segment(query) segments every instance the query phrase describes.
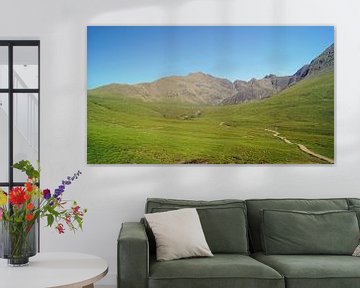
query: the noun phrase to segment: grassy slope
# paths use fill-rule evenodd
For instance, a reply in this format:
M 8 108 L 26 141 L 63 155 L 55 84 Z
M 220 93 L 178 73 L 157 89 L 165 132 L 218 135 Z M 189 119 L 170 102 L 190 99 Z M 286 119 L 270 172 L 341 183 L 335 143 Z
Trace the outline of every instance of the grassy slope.
M 303 81 L 276 96 L 260 101 L 237 105 L 221 106 L 202 106 L 165 102 L 148 102 L 112 95 L 98 96 L 89 94 L 88 99 L 88 163 L 108 164 L 117 163 L 181 163 L 185 162 L 198 163 L 322 163 L 324 162 L 302 152 L 294 145 L 289 145 L 272 136 L 265 128 L 277 130 L 289 140 L 306 145 L 310 149 L 329 158 L 334 157 L 334 86 L 333 71 Z

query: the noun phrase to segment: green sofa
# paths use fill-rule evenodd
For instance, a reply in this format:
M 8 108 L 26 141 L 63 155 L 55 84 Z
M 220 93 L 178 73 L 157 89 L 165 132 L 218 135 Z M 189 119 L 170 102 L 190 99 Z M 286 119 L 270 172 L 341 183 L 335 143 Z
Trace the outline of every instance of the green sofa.
M 156 247 L 154 237 L 144 221 L 123 224 L 118 239 L 118 288 L 255 288 L 355 288 L 360 287 L 360 257 L 355 257 L 348 255 L 301 255 L 301 251 L 294 255 L 269 255 L 264 252 L 264 241 L 262 233 L 262 214 L 266 211 L 281 211 L 285 210 L 304 211 L 319 213 L 331 213 L 346 213 L 345 217 L 349 216 L 346 211 L 355 211 L 350 213 L 360 213 L 360 199 L 270 199 L 199 201 L 160 199 L 147 199 L 145 213 L 162 212 L 177 209 L 191 207 L 197 208 L 205 236 L 214 257 L 204 258 L 196 258 L 159 262 L 155 260 Z M 355 225 L 358 233 L 358 221 L 346 225 Z

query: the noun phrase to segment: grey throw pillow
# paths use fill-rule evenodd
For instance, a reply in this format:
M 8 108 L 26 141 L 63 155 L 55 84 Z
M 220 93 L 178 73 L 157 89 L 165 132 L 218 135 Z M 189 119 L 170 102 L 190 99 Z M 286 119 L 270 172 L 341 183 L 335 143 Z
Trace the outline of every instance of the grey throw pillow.
M 145 217 L 155 237 L 156 245 L 156 255 L 158 261 L 172 260 L 182 258 L 196 257 L 209 256 L 213 256 L 206 241 L 198 214 L 195 208 L 187 208 L 173 211 L 163 212 L 159 213 L 145 214 Z
M 355 249 L 352 255 L 353 256 L 359 257 L 360 255 L 360 243 Z

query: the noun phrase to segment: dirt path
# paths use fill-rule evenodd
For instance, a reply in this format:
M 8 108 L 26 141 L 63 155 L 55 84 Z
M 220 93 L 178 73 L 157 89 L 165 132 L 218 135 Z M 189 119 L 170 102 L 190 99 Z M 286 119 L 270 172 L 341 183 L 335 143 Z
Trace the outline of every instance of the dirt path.
M 297 145 L 300 150 L 308 154 L 317 158 L 325 161 L 331 164 L 334 164 L 334 160 L 326 157 L 322 155 L 316 153 L 307 148 L 305 145 L 296 143 L 293 143 L 283 136 L 280 136 L 280 133 L 277 131 L 268 129 L 264 129 L 267 131 L 273 133 L 273 136 L 278 138 L 284 141 L 285 143 L 290 144 Z

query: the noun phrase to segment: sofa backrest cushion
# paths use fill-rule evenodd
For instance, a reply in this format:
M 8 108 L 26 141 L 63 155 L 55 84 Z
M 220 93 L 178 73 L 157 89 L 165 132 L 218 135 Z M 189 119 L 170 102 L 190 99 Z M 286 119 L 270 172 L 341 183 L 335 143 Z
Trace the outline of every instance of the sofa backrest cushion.
M 349 207 L 354 206 L 360 206 L 360 198 L 349 198 L 347 199 Z
M 246 200 L 247 211 L 248 215 L 249 232 L 251 248 L 252 252 L 257 252 L 262 251 L 261 238 L 261 215 L 260 211 L 266 209 L 279 210 L 286 210 L 309 211 L 319 211 L 342 210 L 348 210 L 348 205 L 346 199 L 255 199 L 253 200 Z
M 213 253 L 224 253 L 249 254 L 249 249 L 247 227 L 247 215 L 245 202 L 241 200 L 226 200 L 206 201 L 184 200 L 164 199 L 152 198 L 147 200 L 146 209 L 145 213 L 153 213 L 162 212 L 184 208 L 196 208 L 198 213 L 206 240 L 210 248 Z M 149 240 L 151 242 L 155 241 L 148 228 Z M 155 243 L 150 243 L 153 249 Z
M 360 199 L 358 198 L 348 198 L 347 201 L 348 199 L 349 210 L 351 211 L 355 211 L 357 215 L 359 227 L 360 229 Z
M 290 211 L 285 210 L 262 210 L 262 236 L 263 248 L 266 254 L 271 255 L 300 255 L 313 254 L 317 255 L 321 254 L 336 255 L 352 255 L 359 242 L 359 236 L 360 236 L 356 212 L 347 210 L 316 212 Z

